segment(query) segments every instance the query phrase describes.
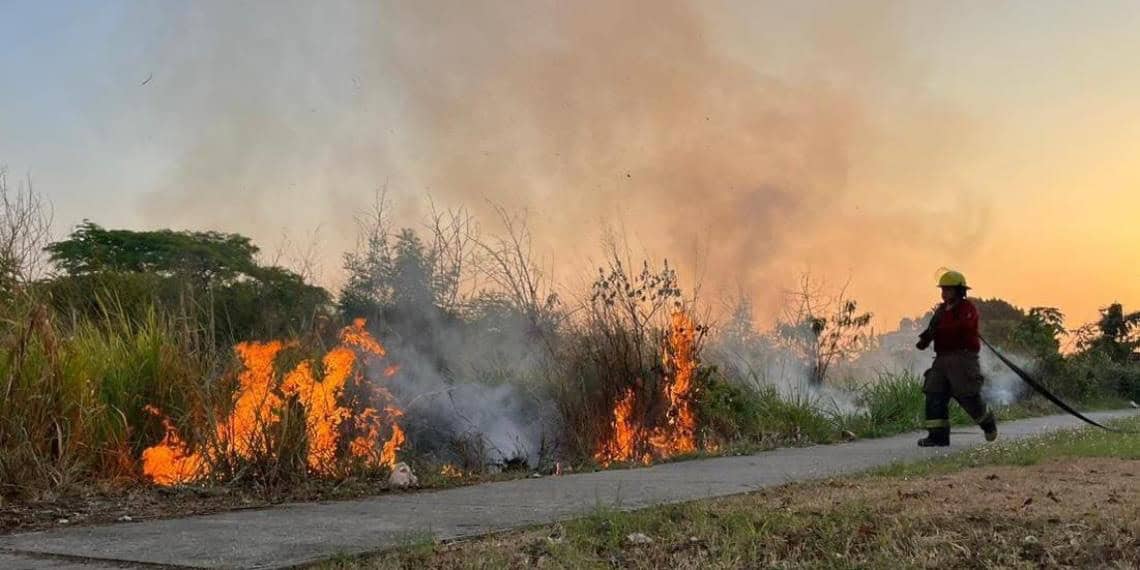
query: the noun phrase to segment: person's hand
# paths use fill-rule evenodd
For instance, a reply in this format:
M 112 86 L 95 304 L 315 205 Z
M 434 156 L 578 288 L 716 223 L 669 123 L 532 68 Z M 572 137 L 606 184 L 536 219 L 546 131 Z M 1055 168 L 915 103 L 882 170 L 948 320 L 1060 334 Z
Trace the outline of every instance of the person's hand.
M 919 340 L 915 345 L 918 350 L 924 350 L 929 347 L 932 341 L 929 335 L 924 334 L 919 336 Z

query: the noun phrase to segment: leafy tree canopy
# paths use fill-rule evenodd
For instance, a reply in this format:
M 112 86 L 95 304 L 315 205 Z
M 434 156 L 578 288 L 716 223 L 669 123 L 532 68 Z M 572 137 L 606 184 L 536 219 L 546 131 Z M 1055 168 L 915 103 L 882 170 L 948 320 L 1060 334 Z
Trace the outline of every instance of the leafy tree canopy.
M 1126 312 L 1120 303 L 1114 303 L 1100 310 L 1101 316 L 1097 322 L 1087 325 L 1078 331 L 1078 342 L 1083 351 L 1100 351 L 1114 361 L 1122 362 L 1134 357 L 1140 346 L 1140 311 Z
M 66 240 L 53 243 L 46 248 L 52 262 L 67 275 L 74 276 L 106 272 L 153 273 L 166 276 L 185 275 L 203 281 L 229 283 L 241 276 L 253 276 L 258 268 L 254 258 L 259 249 L 245 236 L 215 232 L 196 232 L 167 230 L 139 231 L 106 229 L 90 221 L 85 221 L 76 228 Z
M 163 230 L 141 231 L 107 229 L 86 220 L 67 239 L 50 244 L 46 249 L 60 274 L 42 283 L 59 308 L 99 315 L 101 298 L 108 298 L 129 308 L 154 305 L 183 314 L 192 314 L 211 324 L 219 342 L 269 336 L 279 336 L 304 329 L 331 303 L 330 295 L 322 288 L 306 283 L 302 276 L 285 268 L 258 265 L 255 256 L 258 251 L 249 238 L 236 234 Z

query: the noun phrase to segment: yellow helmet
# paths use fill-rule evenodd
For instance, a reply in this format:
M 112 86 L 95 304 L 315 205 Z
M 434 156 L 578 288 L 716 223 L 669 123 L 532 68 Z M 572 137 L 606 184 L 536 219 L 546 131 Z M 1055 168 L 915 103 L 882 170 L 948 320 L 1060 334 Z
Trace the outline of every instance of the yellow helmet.
M 971 288 L 967 286 L 966 277 L 960 272 L 952 270 L 947 270 L 941 274 L 938 284 L 939 287 L 961 287 L 967 289 Z

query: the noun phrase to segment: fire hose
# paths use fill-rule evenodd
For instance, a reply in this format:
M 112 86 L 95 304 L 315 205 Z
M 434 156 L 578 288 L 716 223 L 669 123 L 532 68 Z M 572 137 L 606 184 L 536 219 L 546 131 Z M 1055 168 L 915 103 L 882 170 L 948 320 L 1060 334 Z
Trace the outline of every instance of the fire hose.
M 983 337 L 979 336 L 982 342 L 1008 367 L 1027 384 L 1038 393 L 1071 415 L 1089 424 L 1111 432 L 1127 433 L 1121 430 L 1103 425 L 1084 415 L 1052 393 L 1043 385 L 1001 353 Z

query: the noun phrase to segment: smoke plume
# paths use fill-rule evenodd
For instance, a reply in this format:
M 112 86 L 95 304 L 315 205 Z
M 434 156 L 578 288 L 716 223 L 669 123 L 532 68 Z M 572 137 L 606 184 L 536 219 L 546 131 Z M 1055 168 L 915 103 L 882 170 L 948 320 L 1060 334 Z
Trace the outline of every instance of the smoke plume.
M 195 3 L 135 20 L 155 23 L 153 94 L 146 112 L 179 156 L 143 209 L 154 225 L 205 226 L 250 234 L 263 243 L 277 238 L 283 228 L 323 228 L 328 257 L 335 258 L 352 243 L 351 215 L 383 183 L 403 197 L 401 217 L 414 226 L 425 194 L 446 206 L 466 206 L 485 219 L 491 203 L 531 212 L 538 248 L 555 261 L 564 280 L 587 268 L 603 225 L 616 226 L 651 257 L 672 257 L 708 291 L 742 288 L 758 293 L 757 316 L 773 317 L 778 295 L 763 295 L 788 285 L 806 267 L 820 274 L 854 277 L 853 292 L 882 315 L 900 315 L 927 301 L 898 291 L 898 276 L 927 277 L 935 265 L 978 242 L 985 227 L 985 207 L 963 199 L 947 174 L 948 145 L 969 145 L 956 133 L 965 119 L 925 92 L 920 62 L 908 60 L 907 41 L 895 30 L 906 9 L 882 1 L 791 20 L 797 9 L 766 4 L 701 5 L 677 1 L 487 2 L 276 3 L 268 6 Z M 941 230 L 947 217 L 956 221 L 954 233 Z M 915 183 L 931 192 L 914 193 Z

